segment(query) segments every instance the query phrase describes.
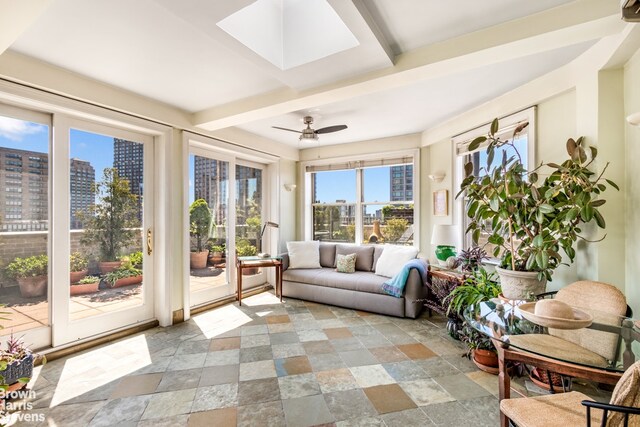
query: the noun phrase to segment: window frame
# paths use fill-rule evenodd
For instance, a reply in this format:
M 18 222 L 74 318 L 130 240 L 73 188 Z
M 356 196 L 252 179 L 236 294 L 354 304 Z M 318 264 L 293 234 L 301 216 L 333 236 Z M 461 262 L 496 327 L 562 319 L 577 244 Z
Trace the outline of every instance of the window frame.
M 364 237 L 364 205 L 369 204 L 376 204 L 384 202 L 368 202 L 364 200 L 364 177 L 362 171 L 367 167 L 380 167 L 397 165 L 400 163 L 384 163 L 390 159 L 405 158 L 413 165 L 413 200 L 392 202 L 386 204 L 404 204 L 413 203 L 414 219 L 414 233 L 413 246 L 419 248 L 420 244 L 420 179 L 416 179 L 416 174 L 420 174 L 420 149 L 414 149 L 398 151 L 375 153 L 315 160 L 300 163 L 300 173 L 303 178 L 304 185 L 302 190 L 303 210 L 303 239 L 309 241 L 313 239 L 313 206 L 350 206 L 355 204 L 355 245 L 362 245 Z M 307 171 L 307 167 L 320 166 L 332 166 L 341 163 L 347 163 L 355 165 L 349 169 L 356 169 L 356 203 L 325 203 L 315 204 L 313 200 L 313 171 Z M 358 167 L 358 162 L 380 162 L 373 166 Z M 334 170 L 343 170 L 346 168 L 337 168 Z
M 474 139 L 479 136 L 486 136 L 490 131 L 491 121 L 482 125 L 455 136 L 452 139 L 452 154 L 455 161 L 454 192 L 454 197 L 457 195 L 464 177 L 464 166 L 469 160 L 472 154 L 487 149 L 485 144 L 472 152 L 464 149 L 464 146 L 469 144 Z M 523 121 L 530 122 L 526 129 L 527 137 L 527 169 L 530 170 L 534 168 L 536 163 L 535 158 L 535 153 L 537 141 L 536 134 L 536 128 L 537 106 L 530 107 L 508 115 L 499 118 L 500 126 L 500 132 L 508 131 L 510 133 L 513 128 Z M 454 224 L 459 224 L 459 241 L 462 242 L 462 249 L 468 249 L 472 244 L 472 238 L 465 233 L 468 223 L 465 211 L 465 197 L 460 197 L 454 199 Z M 495 263 L 498 259 L 490 257 L 488 263 Z

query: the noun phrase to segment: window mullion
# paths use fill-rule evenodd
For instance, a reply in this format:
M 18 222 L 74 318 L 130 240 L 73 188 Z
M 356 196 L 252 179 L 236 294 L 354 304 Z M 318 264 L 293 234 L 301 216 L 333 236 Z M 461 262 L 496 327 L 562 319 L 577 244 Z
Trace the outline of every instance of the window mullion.
M 362 243 L 364 239 L 364 235 L 363 212 L 363 196 L 364 192 L 363 183 L 363 169 L 356 169 L 356 194 L 355 229 L 355 243 L 358 244 Z

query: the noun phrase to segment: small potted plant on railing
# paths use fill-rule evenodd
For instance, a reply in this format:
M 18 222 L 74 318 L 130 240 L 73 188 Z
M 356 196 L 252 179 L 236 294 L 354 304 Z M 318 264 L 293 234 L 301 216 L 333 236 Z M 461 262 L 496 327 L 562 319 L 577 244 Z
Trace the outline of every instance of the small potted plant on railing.
M 6 268 L 6 272 L 8 276 L 15 279 L 19 285 L 22 297 L 29 298 L 42 296 L 47 293 L 48 265 L 48 259 L 47 255 L 40 255 L 24 258 L 15 258 Z
M 88 271 L 88 259 L 83 255 L 79 252 L 73 252 L 70 256 L 70 283 L 74 283 L 79 281 L 87 275 Z
M 206 200 L 202 199 L 198 199 L 193 202 L 189 208 L 190 222 L 190 234 L 195 237 L 195 246 L 190 255 L 190 264 L 192 269 L 205 269 L 207 264 L 208 251 L 205 247 L 206 239 L 210 231 L 212 223 L 212 216 Z
M 79 295 L 83 294 L 94 293 L 99 290 L 100 278 L 95 276 L 86 276 L 80 280 L 70 285 L 70 295 Z
M 128 257 L 122 257 L 122 265 L 117 269 L 112 272 L 106 274 L 103 278 L 106 283 L 112 288 L 114 288 L 142 283 L 143 278 L 141 270 L 134 267 Z

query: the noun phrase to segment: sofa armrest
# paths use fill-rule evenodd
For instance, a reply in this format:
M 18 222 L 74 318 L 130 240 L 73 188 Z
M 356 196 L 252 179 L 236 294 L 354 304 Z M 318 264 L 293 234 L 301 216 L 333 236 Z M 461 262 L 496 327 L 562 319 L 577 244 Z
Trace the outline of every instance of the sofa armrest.
M 419 316 L 423 308 L 424 304 L 423 300 L 427 297 L 428 292 L 428 288 L 425 284 L 421 275 L 417 269 L 413 268 L 410 271 L 405 287 L 404 295 L 405 301 L 405 316 L 408 317 L 415 318 Z M 429 280 L 428 271 L 425 279 Z
M 283 269 L 283 271 L 287 270 L 290 262 L 288 253 L 283 253 L 278 255 L 278 256 L 282 257 Z

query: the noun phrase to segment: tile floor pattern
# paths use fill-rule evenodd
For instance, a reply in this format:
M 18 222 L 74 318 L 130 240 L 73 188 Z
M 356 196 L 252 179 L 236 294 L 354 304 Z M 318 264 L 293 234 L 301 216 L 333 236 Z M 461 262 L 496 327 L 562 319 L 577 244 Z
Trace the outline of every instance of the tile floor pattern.
M 32 412 L 44 414 L 47 420 L 39 424 L 18 422 L 14 425 L 71 426 L 286 426 L 498 426 L 497 377 L 479 371 L 463 355 L 463 345 L 447 337 L 442 318 L 423 316 L 416 320 L 388 317 L 290 299 L 281 304 L 270 292 L 243 299 L 243 306 L 229 305 L 196 316 L 189 321 L 169 328 L 156 328 L 37 368 L 32 384 L 36 396 L 31 398 Z

